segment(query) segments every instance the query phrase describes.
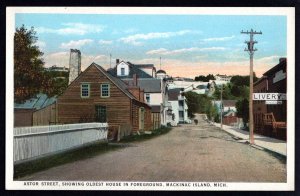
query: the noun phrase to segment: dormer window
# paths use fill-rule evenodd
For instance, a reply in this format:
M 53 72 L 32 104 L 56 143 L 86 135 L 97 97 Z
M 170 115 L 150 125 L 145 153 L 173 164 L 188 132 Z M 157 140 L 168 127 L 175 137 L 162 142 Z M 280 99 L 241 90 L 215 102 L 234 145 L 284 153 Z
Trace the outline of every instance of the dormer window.
M 117 76 L 127 76 L 129 73 L 129 65 L 126 63 L 124 62 L 122 62 L 118 64 L 117 67 Z

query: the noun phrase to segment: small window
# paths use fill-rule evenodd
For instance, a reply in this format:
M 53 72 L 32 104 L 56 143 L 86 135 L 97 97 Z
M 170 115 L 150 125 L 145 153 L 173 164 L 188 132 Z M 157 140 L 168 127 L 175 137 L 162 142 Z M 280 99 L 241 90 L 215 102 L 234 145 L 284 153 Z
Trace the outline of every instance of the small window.
M 108 84 L 101 84 L 101 97 L 109 97 L 110 95 L 110 85 Z
M 91 95 L 89 93 L 90 88 L 90 84 L 81 84 L 81 97 L 83 98 L 87 98 Z
M 125 68 L 121 68 L 121 76 L 124 76 L 125 74 Z
M 146 94 L 146 102 L 149 103 L 150 103 L 150 94 Z

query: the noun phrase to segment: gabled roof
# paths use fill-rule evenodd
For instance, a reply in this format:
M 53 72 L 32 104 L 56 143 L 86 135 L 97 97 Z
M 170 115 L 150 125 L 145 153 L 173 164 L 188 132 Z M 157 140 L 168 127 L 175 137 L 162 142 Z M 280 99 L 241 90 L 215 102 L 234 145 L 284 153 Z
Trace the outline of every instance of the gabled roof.
M 138 82 L 137 86 L 138 86 L 142 89 L 144 89 L 144 92 L 147 93 L 160 93 L 161 91 L 161 80 L 156 78 L 138 78 Z M 131 83 L 133 82 L 133 79 L 129 78 L 125 78 L 127 79 L 121 79 L 126 82 Z
M 117 68 L 116 68 L 117 66 L 113 68 L 107 70 L 107 72 L 111 75 L 115 77 L 122 78 L 133 78 L 134 73 L 135 75 L 136 73 L 137 77 L 142 78 L 153 78 L 152 76 L 140 69 L 139 70 L 139 66 L 136 66 L 136 65 L 129 62 L 126 62 L 122 61 L 119 63 L 123 62 L 129 65 L 129 74 L 126 76 L 117 76 Z M 142 68 L 141 66 L 140 68 Z
M 40 93 L 36 95 L 36 97 L 26 100 L 25 102 L 20 104 L 18 103 L 14 103 L 14 108 L 19 109 L 34 109 L 38 110 L 46 107 L 56 102 L 57 98 L 56 96 L 50 98 L 45 94 Z
M 152 68 L 150 69 L 154 68 L 154 65 L 152 64 L 133 64 L 129 62 L 126 62 L 136 67 L 141 68 Z
M 114 77 L 106 72 L 101 66 L 95 63 L 90 64 L 93 65 L 97 67 L 105 76 L 109 79 L 121 90 L 126 94 L 129 98 L 137 100 L 136 99 L 127 89 L 129 87 L 121 80 L 118 78 Z

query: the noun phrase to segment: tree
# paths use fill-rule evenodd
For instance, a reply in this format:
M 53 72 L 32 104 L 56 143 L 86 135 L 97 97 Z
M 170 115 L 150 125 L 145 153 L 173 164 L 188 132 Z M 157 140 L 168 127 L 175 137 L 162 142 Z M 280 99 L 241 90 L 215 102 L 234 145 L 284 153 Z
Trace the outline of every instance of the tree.
M 200 75 L 195 77 L 195 81 L 198 81 L 209 82 L 209 80 L 215 80 L 215 77 L 211 74 L 206 75 L 208 76 Z
M 40 50 L 35 44 L 38 39 L 35 32 L 33 27 L 29 30 L 25 29 L 24 25 L 16 30 L 14 37 L 14 101 L 19 103 L 23 102 L 27 99 L 34 97 L 38 92 L 44 92 L 48 94 L 51 90 L 52 82 L 46 74 L 44 74 L 44 63 L 42 58 L 41 58 L 43 54 Z
M 246 127 L 246 125 L 249 121 L 249 103 L 248 99 L 244 98 L 245 99 L 242 99 L 236 102 L 237 114 L 238 117 L 243 119 L 244 127 Z
M 249 86 L 250 82 L 250 78 L 249 76 L 245 76 L 235 75 L 237 76 L 232 76 L 231 80 L 230 81 L 233 85 L 240 86 Z M 255 71 L 253 74 L 253 80 L 254 82 L 258 80 L 258 78 L 256 76 Z
M 217 114 L 217 110 L 216 107 L 214 107 L 212 103 L 211 98 L 204 94 L 200 94 L 200 95 L 194 92 L 188 92 L 184 94 L 187 100 L 188 109 L 188 113 L 189 117 L 193 117 L 194 115 L 194 113 L 203 113 L 207 114 L 208 118 L 211 119 L 215 118 Z
M 223 85 L 223 88 L 222 99 L 227 100 L 234 99 L 236 98 L 232 95 L 231 90 L 232 86 L 229 84 L 225 85 Z M 221 99 L 221 88 L 222 88 L 221 86 L 219 87 L 216 86 L 215 91 L 213 95 L 213 98 L 218 100 Z

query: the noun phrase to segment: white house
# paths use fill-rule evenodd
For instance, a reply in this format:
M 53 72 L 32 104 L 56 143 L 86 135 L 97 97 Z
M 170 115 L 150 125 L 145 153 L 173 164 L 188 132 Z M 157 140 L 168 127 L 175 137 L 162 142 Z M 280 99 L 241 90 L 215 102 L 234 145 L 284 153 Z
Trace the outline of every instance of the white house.
M 236 113 L 237 111 L 236 106 L 236 102 L 238 101 L 234 100 L 222 100 L 223 104 L 223 112 L 224 114 L 229 112 L 233 112 Z M 219 114 L 221 110 L 221 101 L 219 100 L 214 100 L 216 101 L 212 101 L 213 105 L 214 105 L 217 107 Z
M 217 74 L 215 77 L 216 81 L 223 81 L 230 82 L 230 81 L 232 77 L 233 76 L 221 75 Z
M 179 123 L 189 123 L 191 122 L 189 118 L 188 117 L 188 107 L 186 103 L 186 98 L 182 95 L 183 89 L 178 88 L 176 89 L 169 89 L 168 92 L 168 101 L 171 107 L 171 111 L 170 112 L 172 116 L 171 122 L 169 118 L 169 121 L 166 123 L 169 123 L 174 126 L 175 125 L 176 125 Z

